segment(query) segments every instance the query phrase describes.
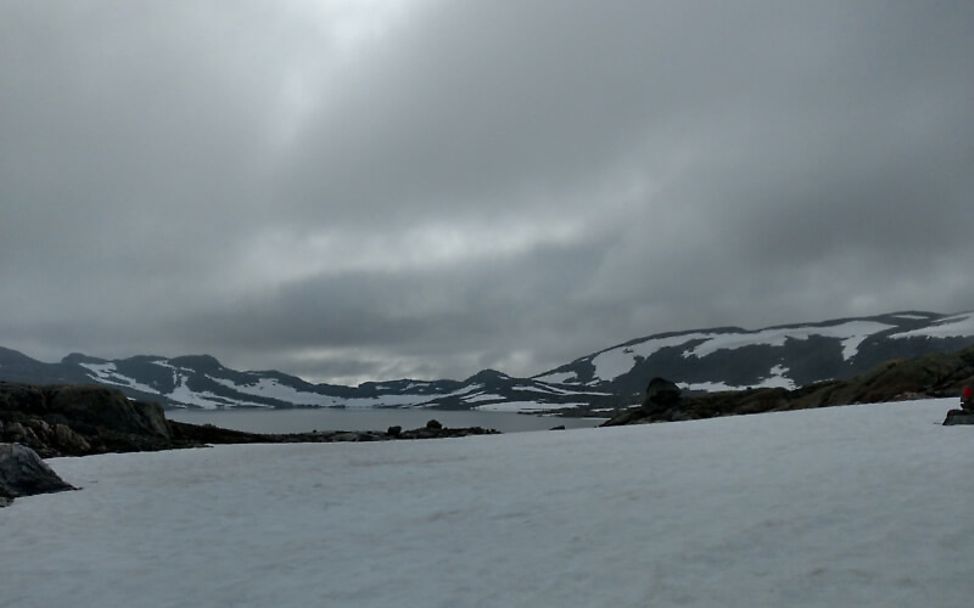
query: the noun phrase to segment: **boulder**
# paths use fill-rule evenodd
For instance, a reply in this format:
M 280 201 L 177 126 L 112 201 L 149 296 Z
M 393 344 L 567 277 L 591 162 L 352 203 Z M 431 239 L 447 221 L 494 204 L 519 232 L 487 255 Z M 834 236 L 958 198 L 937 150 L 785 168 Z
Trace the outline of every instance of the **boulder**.
M 649 383 L 647 387 L 646 396 L 643 402 L 643 407 L 660 410 L 668 410 L 681 404 L 681 390 L 675 383 L 660 377 L 654 377 Z
M 76 489 L 61 479 L 31 448 L 18 444 L 0 444 L 0 497 L 5 498 L 6 503 L 17 497 Z
M 661 377 L 654 377 L 648 384 L 645 397 L 640 406 L 626 409 L 619 412 L 599 426 L 605 427 L 683 419 L 689 419 L 693 417 L 683 410 L 682 390 L 674 383 Z
M 974 425 L 974 412 L 960 409 L 953 409 L 948 411 L 945 419 L 942 425 Z
M 429 430 L 439 430 L 443 429 L 443 426 L 438 420 L 432 419 L 426 423 L 425 428 Z

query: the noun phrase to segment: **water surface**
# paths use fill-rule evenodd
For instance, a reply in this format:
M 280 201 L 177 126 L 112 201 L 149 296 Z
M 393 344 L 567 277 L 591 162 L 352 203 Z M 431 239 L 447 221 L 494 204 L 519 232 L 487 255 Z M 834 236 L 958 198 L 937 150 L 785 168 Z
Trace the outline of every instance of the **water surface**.
M 397 425 L 407 429 L 422 427 L 431 419 L 436 419 L 447 427 L 467 427 L 478 426 L 495 429 L 505 433 L 544 430 L 560 425 L 570 428 L 585 428 L 597 426 L 604 418 L 568 418 L 499 412 L 423 410 L 387 408 L 349 409 L 317 408 L 307 409 L 265 410 L 261 409 L 205 410 L 168 410 L 165 415 L 170 419 L 193 424 L 213 424 L 220 427 L 255 433 L 293 433 L 335 430 L 374 430 L 385 431 L 388 427 Z

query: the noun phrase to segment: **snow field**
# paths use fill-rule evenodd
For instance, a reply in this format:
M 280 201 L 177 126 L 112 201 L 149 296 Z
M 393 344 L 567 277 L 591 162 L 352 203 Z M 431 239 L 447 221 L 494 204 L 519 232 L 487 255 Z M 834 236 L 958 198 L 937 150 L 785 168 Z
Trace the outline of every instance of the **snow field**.
M 894 334 L 890 337 L 900 339 L 904 338 L 923 337 L 947 338 L 954 337 L 965 337 L 974 334 L 974 313 L 964 313 L 945 319 L 934 325 L 916 330 Z
M 974 590 L 970 561 L 974 551 L 974 477 L 966 473 L 974 454 L 974 428 L 938 426 L 952 399 L 824 409 L 657 425 L 376 444 L 261 445 L 50 460 L 51 467 L 83 491 L 19 499 L 0 513 L 0 533 L 8 550 L 0 552 L 0 606 L 297 606 L 414 607 L 843 606 L 970 606 Z

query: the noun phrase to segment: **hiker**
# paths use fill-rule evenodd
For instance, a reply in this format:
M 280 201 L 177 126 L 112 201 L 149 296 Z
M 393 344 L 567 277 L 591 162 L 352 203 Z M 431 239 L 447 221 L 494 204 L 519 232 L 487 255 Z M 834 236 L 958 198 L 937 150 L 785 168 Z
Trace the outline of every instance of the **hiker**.
M 965 386 L 962 391 L 961 398 L 961 408 L 966 411 L 974 411 L 974 389 L 970 386 Z

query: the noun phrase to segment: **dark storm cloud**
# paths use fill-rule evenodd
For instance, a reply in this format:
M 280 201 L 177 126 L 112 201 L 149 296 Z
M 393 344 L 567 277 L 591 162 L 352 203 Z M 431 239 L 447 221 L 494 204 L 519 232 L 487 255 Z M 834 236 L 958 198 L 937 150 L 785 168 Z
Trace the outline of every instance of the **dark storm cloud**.
M 310 1 L 275 3 L 7 2 L 0 9 L 0 307 L 0 343 L 46 358 L 77 349 L 96 354 L 212 352 L 232 365 L 279 368 L 319 379 L 467 375 L 489 365 L 514 373 L 533 373 L 604 346 L 647 333 L 710 325 L 757 325 L 913 308 L 951 311 L 974 308 L 971 283 L 974 167 L 974 81 L 968 76 L 974 49 L 974 11 L 968 2 L 532 2 L 353 1 L 322 3 Z

